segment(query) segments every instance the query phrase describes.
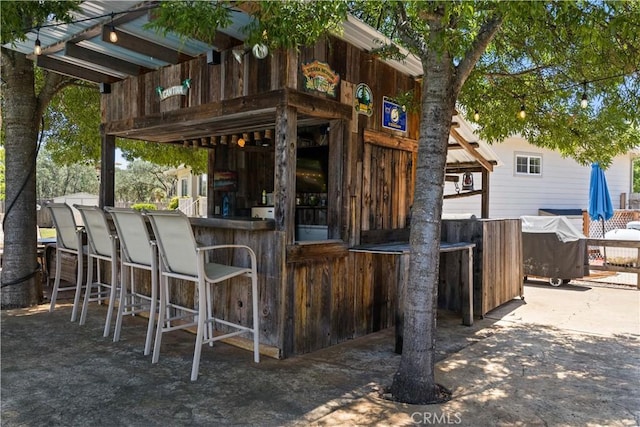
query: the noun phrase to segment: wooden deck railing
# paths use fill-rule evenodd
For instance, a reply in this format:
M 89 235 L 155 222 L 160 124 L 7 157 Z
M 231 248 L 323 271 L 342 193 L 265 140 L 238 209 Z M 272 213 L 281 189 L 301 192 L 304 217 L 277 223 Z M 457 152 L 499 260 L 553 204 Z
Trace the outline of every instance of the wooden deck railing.
M 598 246 L 603 248 L 602 254 L 603 258 L 603 265 L 594 265 L 590 263 L 589 269 L 593 270 L 608 271 L 633 273 L 637 274 L 636 279 L 637 288 L 640 289 L 640 241 L 605 239 L 590 239 L 592 238 L 586 240 L 589 247 Z M 614 259 L 619 257 L 608 257 L 606 252 L 608 247 L 619 248 L 627 248 L 636 249 L 636 255 L 634 260 L 620 262 L 616 259 Z

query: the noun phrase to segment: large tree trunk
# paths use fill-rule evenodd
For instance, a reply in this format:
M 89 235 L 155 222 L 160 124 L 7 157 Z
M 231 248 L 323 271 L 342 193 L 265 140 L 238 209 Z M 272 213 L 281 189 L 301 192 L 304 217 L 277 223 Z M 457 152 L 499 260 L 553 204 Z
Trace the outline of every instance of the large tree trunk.
M 34 92 L 34 64 L 22 54 L 15 52 L 9 52 L 2 50 L 2 78 L 4 82 L 4 101 L 5 149 L 6 209 L 4 221 L 4 250 L 2 272 L 2 291 L 0 295 L 1 308 L 25 307 L 40 303 L 42 299 L 42 286 L 40 273 L 36 258 L 36 188 L 35 171 L 37 138 L 39 119 L 38 102 Z
M 430 55 L 423 63 L 425 71 L 421 104 L 421 118 L 414 202 L 413 207 L 410 240 L 411 247 L 409 281 L 406 290 L 404 310 L 404 338 L 401 362 L 393 381 L 391 391 L 394 398 L 402 402 L 417 404 L 433 403 L 442 400 L 441 388 L 434 382 L 437 299 L 442 206 L 448 141 L 456 97 L 454 87 L 455 71 L 447 55 Z

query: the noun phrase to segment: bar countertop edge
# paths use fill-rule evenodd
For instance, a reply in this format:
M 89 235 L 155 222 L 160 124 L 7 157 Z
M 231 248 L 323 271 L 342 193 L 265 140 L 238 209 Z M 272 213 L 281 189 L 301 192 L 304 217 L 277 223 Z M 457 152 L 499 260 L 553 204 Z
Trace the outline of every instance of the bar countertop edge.
M 191 217 L 190 220 L 192 226 L 230 229 L 236 229 L 252 231 L 267 231 L 275 229 L 275 220 L 271 219 L 236 218 L 228 218 L 214 217 L 210 218 L 198 217 Z

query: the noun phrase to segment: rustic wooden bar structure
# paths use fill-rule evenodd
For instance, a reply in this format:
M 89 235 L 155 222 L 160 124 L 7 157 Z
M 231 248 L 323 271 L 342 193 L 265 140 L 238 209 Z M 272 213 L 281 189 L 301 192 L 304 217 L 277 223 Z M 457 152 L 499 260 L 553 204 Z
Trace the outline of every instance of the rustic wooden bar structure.
M 262 353 L 279 358 L 309 352 L 395 325 L 399 310 L 398 292 L 407 280 L 409 251 L 386 253 L 362 250 L 366 246 L 408 241 L 412 202 L 415 185 L 419 113 L 394 101 L 410 93 L 418 100 L 422 89 L 420 61 L 410 55 L 405 61 L 381 60 L 372 49 L 383 36 L 354 18 L 348 18 L 342 34 L 328 36 L 314 45 L 293 50 L 271 52 L 265 59 L 257 59 L 241 41 L 229 37 L 200 55 L 177 55 L 170 64 L 154 69 L 127 69 L 125 78 L 87 74 L 83 77 L 101 83 L 102 135 L 101 204 L 113 205 L 114 148 L 118 137 L 208 151 L 207 218 L 193 218 L 192 225 L 202 244 L 227 243 L 245 244 L 255 249 L 259 262 L 260 313 L 251 313 L 247 286 L 222 287 L 214 297 L 218 311 L 242 323 L 260 315 Z M 465 249 L 442 254 L 441 306 L 465 312 L 465 323 L 472 324 L 471 310 L 478 316 L 522 293 L 522 278 L 519 221 L 470 220 L 443 225 L 443 242 L 468 243 L 448 248 Z M 456 180 L 466 172 L 481 174 L 483 189 L 471 192 L 482 195 L 483 217 L 488 217 L 488 179 L 495 162 L 482 156 L 477 143 L 464 137 L 461 117 L 453 117 L 446 179 Z M 265 206 L 265 193 L 272 202 L 273 218 L 253 218 L 252 209 Z M 173 288 L 186 305 L 193 304 L 193 289 L 176 284 Z M 44 55 L 37 61 L 45 68 L 48 63 Z M 461 298 L 459 282 L 469 284 L 464 287 Z M 115 25 L 127 22 L 124 14 Z

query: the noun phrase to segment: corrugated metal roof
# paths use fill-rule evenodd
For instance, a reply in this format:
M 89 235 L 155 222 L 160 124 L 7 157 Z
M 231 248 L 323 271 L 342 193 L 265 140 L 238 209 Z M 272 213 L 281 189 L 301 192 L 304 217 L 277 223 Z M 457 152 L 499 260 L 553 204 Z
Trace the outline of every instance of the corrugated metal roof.
M 150 69 L 157 69 L 170 64 L 144 53 L 125 48 L 102 38 L 101 26 L 109 26 L 113 22 L 118 32 L 122 32 L 174 50 L 189 56 L 198 56 L 217 47 L 192 39 L 183 39 L 178 34 L 169 32 L 165 35 L 143 28 L 149 21 L 149 12 L 131 20 L 126 20 L 126 13 L 136 10 L 149 10 L 157 6 L 157 2 L 121 1 L 86 1 L 81 3 L 79 11 L 72 13 L 74 23 L 68 24 L 52 22 L 46 25 L 55 25 L 27 31 L 25 41 L 18 41 L 13 45 L 4 45 L 8 48 L 19 51 L 35 59 L 33 52 L 36 38 L 40 39 L 43 55 L 90 70 L 109 75 L 116 79 L 126 78 L 127 74 L 121 71 L 68 55 L 63 47 L 66 42 L 72 42 L 84 48 Z M 392 42 L 388 38 L 355 17 L 349 16 L 344 25 L 343 32 L 337 36 L 362 49 L 370 51 Z M 236 9 L 230 27 L 218 28 L 218 31 L 240 42 L 244 41 L 246 37 L 242 30 L 252 19 L 249 15 Z M 404 60 L 384 60 L 397 70 L 412 76 L 422 75 L 422 66 L 420 60 L 405 49 L 400 48 L 401 53 L 408 55 Z

